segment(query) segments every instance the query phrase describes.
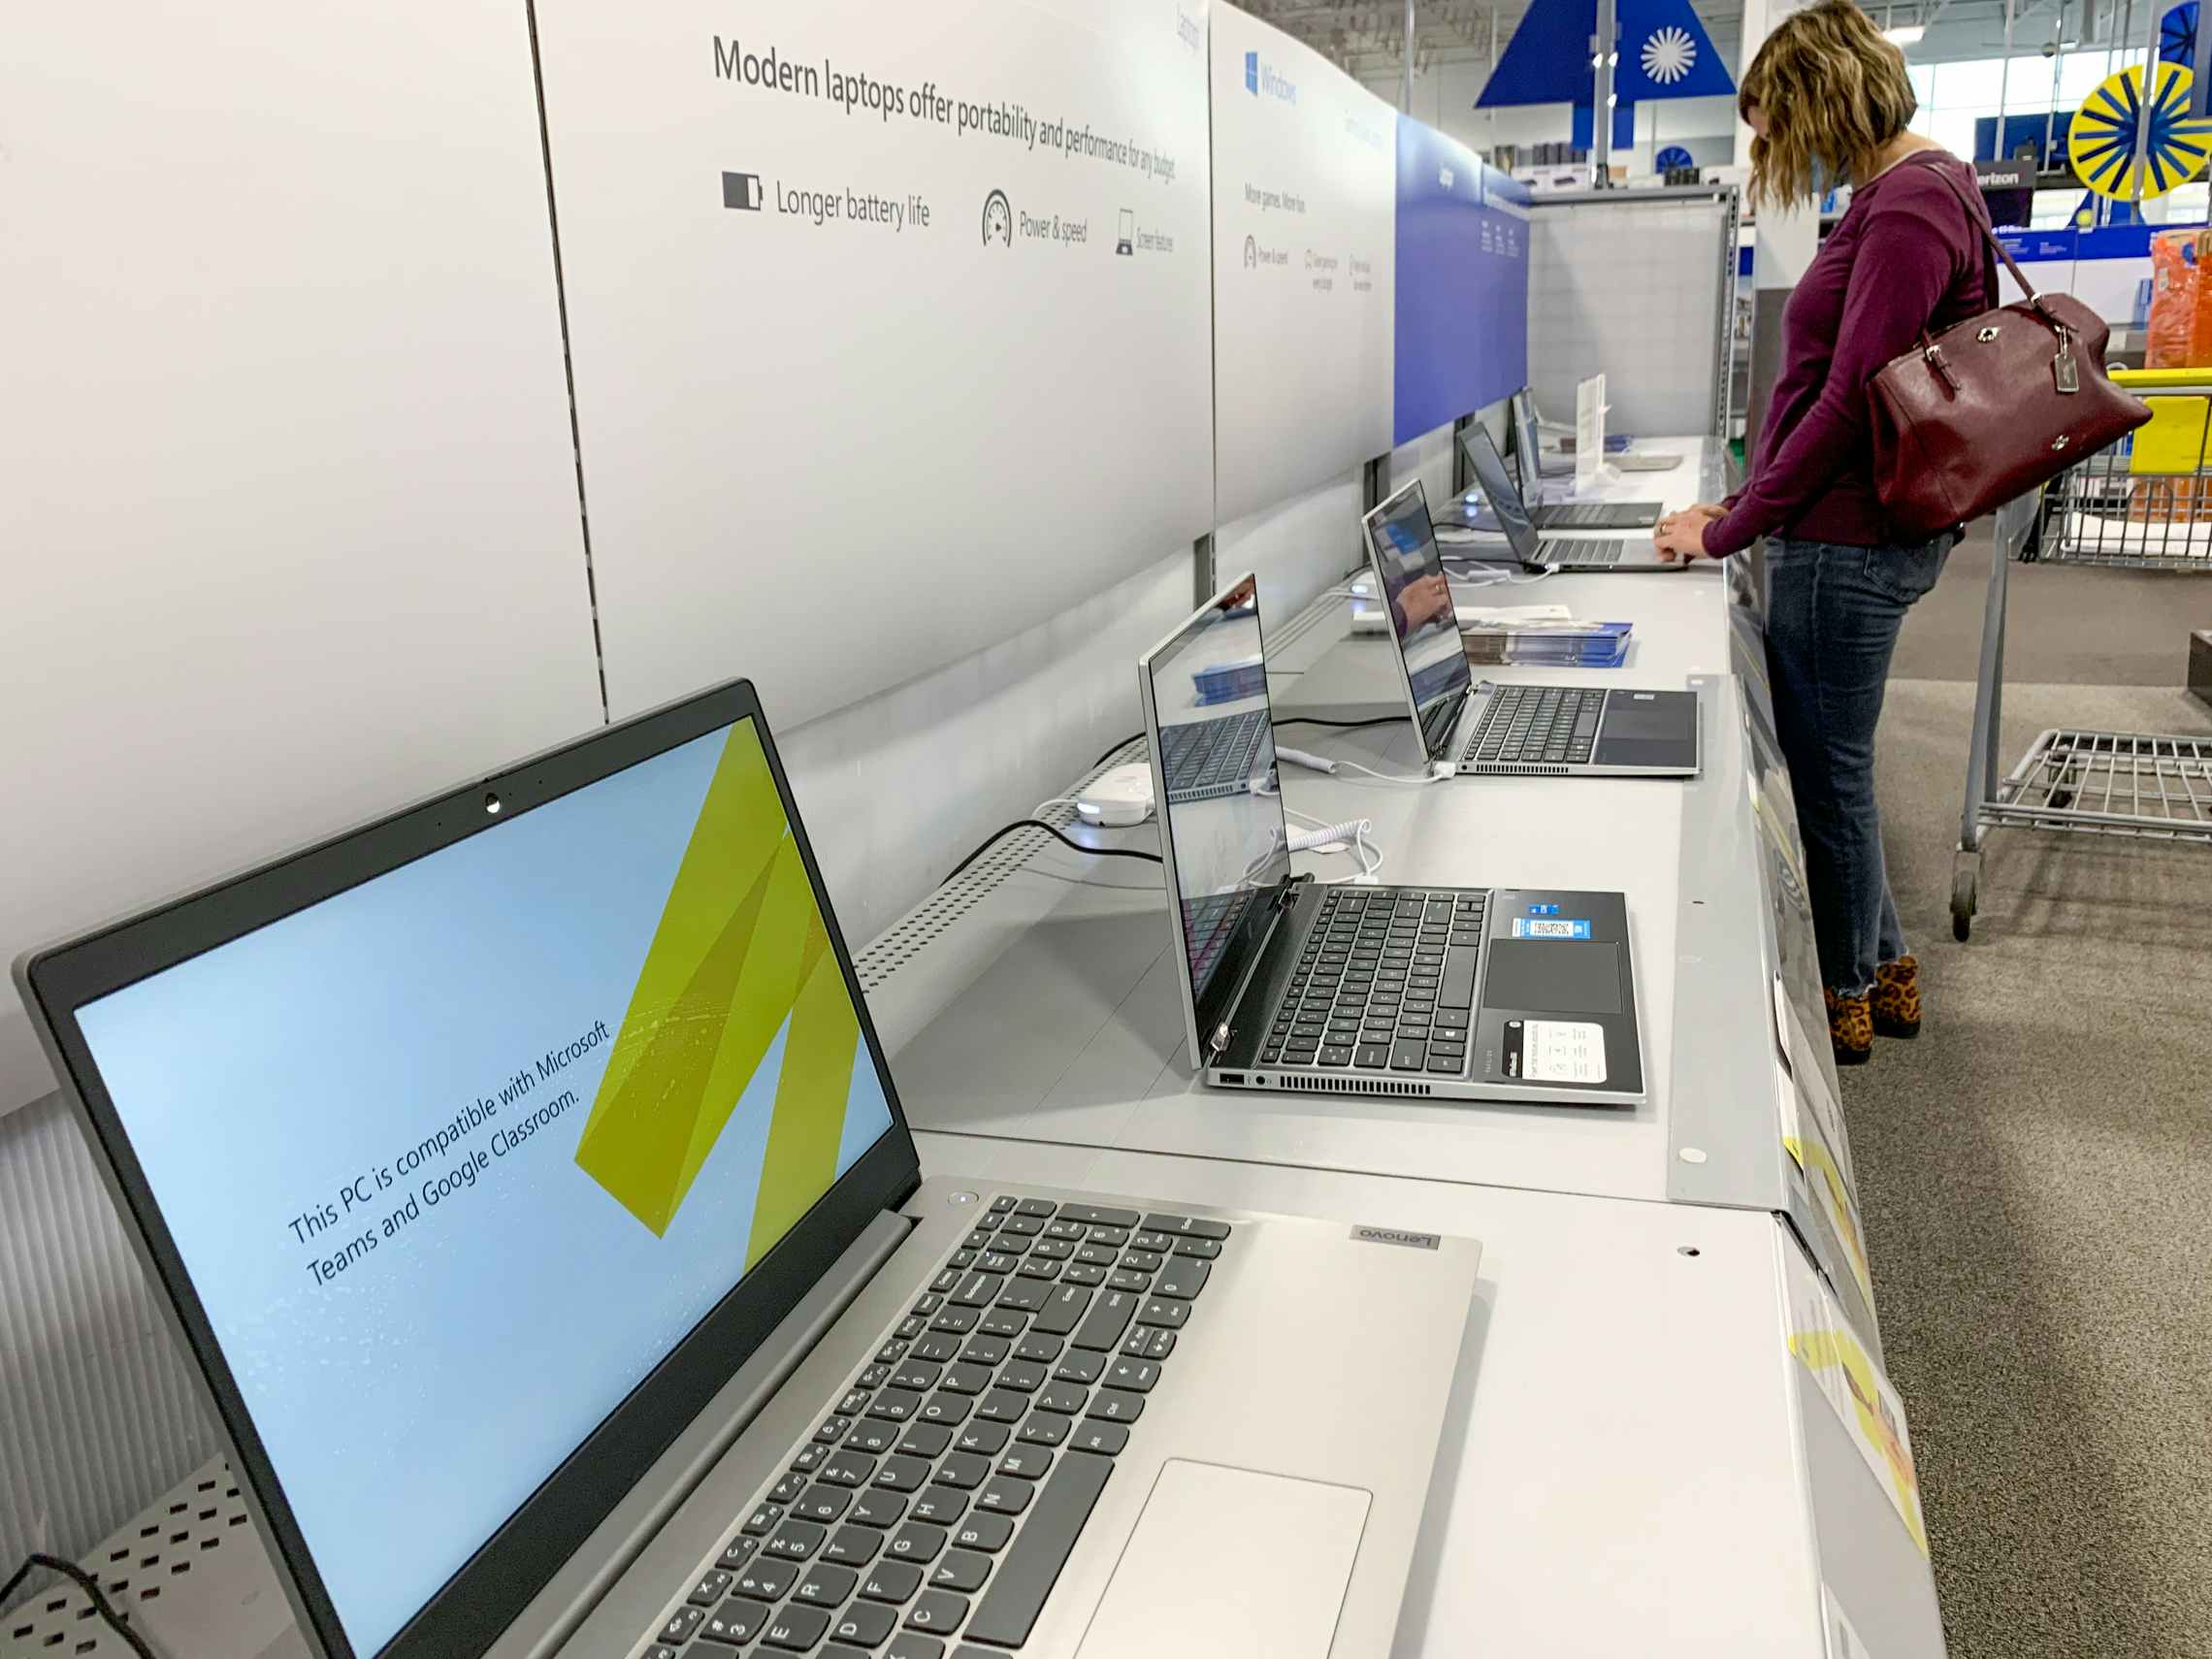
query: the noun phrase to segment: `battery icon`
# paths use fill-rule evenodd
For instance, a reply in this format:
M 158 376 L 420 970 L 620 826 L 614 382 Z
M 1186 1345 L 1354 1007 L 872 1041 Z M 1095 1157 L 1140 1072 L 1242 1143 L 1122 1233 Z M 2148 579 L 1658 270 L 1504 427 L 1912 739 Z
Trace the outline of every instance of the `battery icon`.
M 764 204 L 764 194 L 760 177 L 754 174 L 724 172 L 722 176 L 723 202 L 726 209 L 749 211 L 761 211 Z

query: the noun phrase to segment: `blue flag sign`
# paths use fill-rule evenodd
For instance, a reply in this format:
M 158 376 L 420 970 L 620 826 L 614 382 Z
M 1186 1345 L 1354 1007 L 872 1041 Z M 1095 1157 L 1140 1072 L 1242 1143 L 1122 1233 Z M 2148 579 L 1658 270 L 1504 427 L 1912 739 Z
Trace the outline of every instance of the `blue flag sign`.
M 1613 92 L 1620 106 L 1652 99 L 1733 95 L 1737 88 L 1724 61 L 1687 0 L 1616 0 L 1616 62 Z M 1590 104 L 1593 99 L 1592 41 L 1597 33 L 1597 0 L 1538 0 L 1528 10 L 1475 105 L 1479 108 L 1545 103 Z
M 1572 113 L 1570 142 L 1575 147 L 1586 149 L 1594 147 L 1595 123 L 1593 110 L 1588 102 L 1577 104 Z M 1634 105 L 1623 102 L 1614 108 L 1611 125 L 1610 148 L 1616 151 L 1627 151 L 1634 144 Z

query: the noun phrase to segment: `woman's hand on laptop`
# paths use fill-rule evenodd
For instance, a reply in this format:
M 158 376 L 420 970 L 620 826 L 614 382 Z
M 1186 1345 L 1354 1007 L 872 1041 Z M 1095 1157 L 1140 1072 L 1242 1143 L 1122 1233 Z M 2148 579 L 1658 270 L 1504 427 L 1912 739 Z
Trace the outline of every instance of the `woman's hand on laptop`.
M 1654 531 L 1654 543 L 1661 558 L 1670 562 L 1708 556 L 1704 538 L 1706 527 L 1725 515 L 1727 508 L 1716 504 L 1698 504 L 1662 518 Z

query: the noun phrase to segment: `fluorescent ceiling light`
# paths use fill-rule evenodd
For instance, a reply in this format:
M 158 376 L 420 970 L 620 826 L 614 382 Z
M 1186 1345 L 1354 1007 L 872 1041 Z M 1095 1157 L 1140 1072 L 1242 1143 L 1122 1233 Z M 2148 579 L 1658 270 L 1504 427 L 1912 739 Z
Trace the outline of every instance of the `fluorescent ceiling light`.
M 1902 48 L 1919 43 L 1927 31 L 1924 25 L 1914 24 L 1898 26 L 1882 30 L 1882 38 Z

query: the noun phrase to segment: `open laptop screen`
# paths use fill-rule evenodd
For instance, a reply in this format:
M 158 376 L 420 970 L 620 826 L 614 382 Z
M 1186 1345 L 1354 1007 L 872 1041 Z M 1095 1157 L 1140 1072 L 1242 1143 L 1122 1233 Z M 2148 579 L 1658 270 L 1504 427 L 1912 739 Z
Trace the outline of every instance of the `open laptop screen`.
M 1211 602 L 1142 664 L 1163 832 L 1162 841 L 1195 1022 L 1192 1039 L 1199 1043 L 1221 1022 L 1253 956 L 1264 944 L 1274 897 L 1292 874 L 1273 740 L 1255 582 L 1249 575 Z
M 1524 563 L 1537 562 L 1541 539 L 1527 512 L 1522 496 L 1481 421 L 1471 421 L 1460 433 L 1461 444 L 1485 504 L 1518 558 Z
M 380 1651 L 893 1125 L 892 1108 L 754 718 L 742 717 L 564 793 L 84 1003 L 75 1021 L 343 1633 L 357 1654 Z
M 1472 678 L 1421 483 L 1417 477 L 1370 513 L 1365 522 L 1372 562 L 1385 600 L 1416 720 L 1431 759 L 1442 752 Z

